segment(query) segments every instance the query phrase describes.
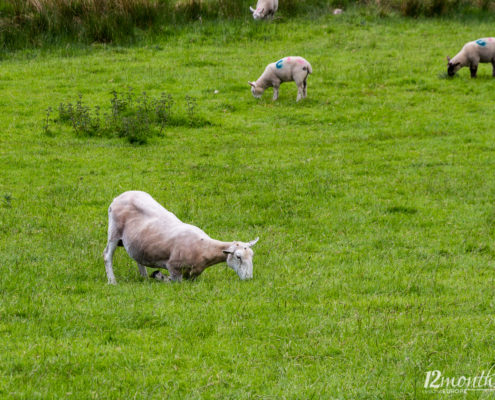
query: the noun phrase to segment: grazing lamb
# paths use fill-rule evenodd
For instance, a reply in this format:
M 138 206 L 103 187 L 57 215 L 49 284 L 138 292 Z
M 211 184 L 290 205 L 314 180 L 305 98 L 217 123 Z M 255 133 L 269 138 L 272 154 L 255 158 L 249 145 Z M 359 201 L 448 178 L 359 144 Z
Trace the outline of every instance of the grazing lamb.
M 495 78 L 495 38 L 492 37 L 480 39 L 466 43 L 458 54 L 451 59 L 447 55 L 448 65 L 448 76 L 454 76 L 457 71 L 463 67 L 470 66 L 471 78 L 475 78 L 477 73 L 478 63 L 487 63 L 491 62 L 493 67 L 492 74 Z
M 152 198 L 149 194 L 139 191 L 127 191 L 115 198 L 108 209 L 109 219 L 107 245 L 103 253 L 104 261 L 109 284 L 116 284 L 112 263 L 114 251 L 119 246 L 123 246 L 131 258 L 136 261 L 141 275 L 147 277 L 146 267 L 166 268 L 171 276 L 167 279 L 157 271 L 153 272 L 153 277 L 160 280 L 180 281 L 184 279 L 193 279 L 200 275 L 207 267 L 225 261 L 238 275 L 241 280 L 250 279 L 253 275 L 252 252 L 251 247 L 257 242 L 258 238 L 247 243 L 241 242 L 224 242 L 212 239 L 201 228 L 181 222 L 173 213 L 168 211 Z
M 274 15 L 278 8 L 278 0 L 258 0 L 257 4 L 256 9 L 249 7 L 251 12 L 253 13 L 253 17 L 255 20 L 269 18 L 273 18 Z
M 273 100 L 277 100 L 279 88 L 282 82 L 295 81 L 298 88 L 297 102 L 302 98 L 306 98 L 307 92 L 307 78 L 310 73 L 312 73 L 312 67 L 308 61 L 301 57 L 286 57 L 278 61 L 270 64 L 266 68 L 264 72 L 256 82 L 247 82 L 252 86 L 251 90 L 254 97 L 259 98 L 268 87 L 273 87 Z

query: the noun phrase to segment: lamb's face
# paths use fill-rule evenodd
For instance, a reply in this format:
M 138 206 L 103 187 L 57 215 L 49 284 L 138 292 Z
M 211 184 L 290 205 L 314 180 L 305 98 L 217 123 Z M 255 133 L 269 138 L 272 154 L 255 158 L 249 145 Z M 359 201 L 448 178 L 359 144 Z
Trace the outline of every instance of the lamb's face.
M 251 91 L 254 97 L 257 98 L 261 98 L 264 91 L 265 90 L 260 87 L 256 86 L 257 85 L 253 82 L 249 82 L 249 83 L 251 86 Z
M 264 14 L 264 8 L 257 8 L 256 10 L 251 7 L 250 8 L 251 12 L 253 13 L 253 17 L 255 20 L 259 20 L 264 18 L 263 12 Z
M 152 278 L 159 281 L 169 281 L 170 279 L 170 277 L 163 274 L 159 270 L 155 270 L 151 275 L 151 279 Z
M 461 70 L 461 63 L 459 62 L 449 61 L 448 64 L 448 76 L 452 77 L 452 75 L 453 77 L 460 68 Z
M 227 259 L 227 265 L 235 271 L 238 275 L 241 280 L 252 279 L 253 275 L 253 252 L 251 248 L 258 240 L 258 238 L 248 243 L 240 242 L 234 242 L 230 248 L 224 252 L 228 254 Z

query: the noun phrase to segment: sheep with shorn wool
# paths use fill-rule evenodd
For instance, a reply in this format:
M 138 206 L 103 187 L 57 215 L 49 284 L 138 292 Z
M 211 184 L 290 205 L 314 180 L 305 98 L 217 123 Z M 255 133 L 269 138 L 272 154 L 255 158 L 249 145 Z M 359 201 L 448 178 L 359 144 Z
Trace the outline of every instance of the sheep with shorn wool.
M 117 246 L 123 246 L 130 257 L 136 261 L 141 275 L 147 277 L 146 267 L 152 267 L 166 269 L 169 273 L 168 280 L 162 273 L 153 272 L 153 277 L 160 280 L 180 281 L 184 279 L 193 279 L 200 275 L 205 269 L 217 263 L 224 262 L 235 271 L 241 280 L 250 279 L 253 275 L 253 252 L 251 248 L 258 240 L 258 238 L 249 242 L 234 241 L 230 242 L 221 241 L 210 238 L 204 231 L 197 227 L 183 222 L 153 199 L 149 194 L 141 191 L 127 191 L 115 198 L 108 209 L 108 242 L 103 254 L 109 284 L 116 284 L 113 268 L 113 256 Z

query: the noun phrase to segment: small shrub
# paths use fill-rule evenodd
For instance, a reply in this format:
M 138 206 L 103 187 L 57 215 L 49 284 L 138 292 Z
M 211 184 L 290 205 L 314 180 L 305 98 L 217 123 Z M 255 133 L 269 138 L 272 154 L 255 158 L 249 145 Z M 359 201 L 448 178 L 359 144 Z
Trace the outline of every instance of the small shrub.
M 2 203 L 5 208 L 11 208 L 12 206 L 12 195 L 9 193 L 7 193 L 3 195 Z
M 48 107 L 46 111 L 45 119 L 44 121 L 43 130 L 46 135 L 50 135 L 51 133 L 49 129 L 50 119 L 50 117 L 52 112 L 52 108 L 50 107 Z
M 161 97 L 155 101 L 153 105 L 154 107 L 157 123 L 160 128 L 160 134 L 162 133 L 165 126 L 170 120 L 171 114 L 171 110 L 174 103 L 172 96 L 162 93 Z
M 116 132 L 118 137 L 125 138 L 129 143 L 134 144 L 146 144 L 150 135 L 151 137 L 149 127 L 147 123 L 149 121 L 144 121 L 138 116 L 131 116 L 129 117 L 123 117 L 119 124 L 116 127 Z
M 194 123 L 197 104 L 195 99 L 187 95 L 186 94 L 185 100 L 186 98 L 187 112 L 189 123 L 192 126 Z
M 188 95 L 185 98 L 185 105 L 183 111 L 173 112 L 173 107 L 176 103 L 170 94 L 163 93 L 157 98 L 150 97 L 144 92 L 137 97 L 134 93 L 131 87 L 126 93 L 112 92 L 109 110 L 105 112 L 98 106 L 91 107 L 84 103 L 82 95 L 79 95 L 75 104 L 69 103 L 60 103 L 58 107 L 58 114 L 57 123 L 70 125 L 77 136 L 97 137 L 115 137 L 124 138 L 131 144 L 146 144 L 151 137 L 162 135 L 167 126 L 179 126 L 200 127 L 211 124 L 198 113 L 197 99 Z M 45 134 L 49 133 L 50 115 L 53 109 L 49 108 L 43 123 L 43 130 Z

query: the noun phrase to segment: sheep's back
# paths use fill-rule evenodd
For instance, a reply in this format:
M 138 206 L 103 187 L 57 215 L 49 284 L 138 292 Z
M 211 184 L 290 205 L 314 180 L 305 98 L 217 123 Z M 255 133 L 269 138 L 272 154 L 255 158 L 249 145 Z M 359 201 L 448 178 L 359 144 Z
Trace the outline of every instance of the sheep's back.
M 458 55 L 456 55 L 456 60 L 460 57 L 467 57 L 468 60 L 474 60 L 478 59 L 482 62 L 489 62 L 493 60 L 495 56 L 495 38 L 484 38 L 469 42 L 466 44 Z

